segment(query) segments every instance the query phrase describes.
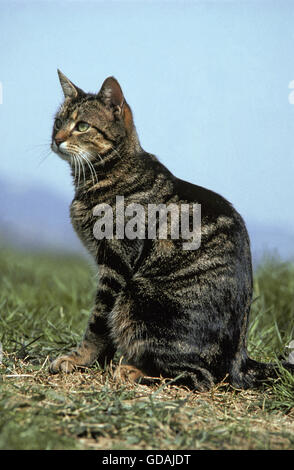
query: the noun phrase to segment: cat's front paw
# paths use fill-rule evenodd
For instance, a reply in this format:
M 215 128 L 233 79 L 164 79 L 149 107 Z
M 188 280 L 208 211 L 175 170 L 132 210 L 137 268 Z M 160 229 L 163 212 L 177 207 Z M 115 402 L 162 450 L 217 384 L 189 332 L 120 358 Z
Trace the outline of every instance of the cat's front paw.
M 133 366 L 126 364 L 122 365 L 119 365 L 115 370 L 113 376 L 114 380 L 120 382 L 137 382 L 144 377 L 144 375 L 142 371 Z
M 49 367 L 49 371 L 50 373 L 55 374 L 61 372 L 70 373 L 74 371 L 76 369 L 77 365 L 75 362 L 74 357 L 69 355 L 62 355 L 56 359 L 51 363 Z
M 118 382 L 123 383 L 138 383 L 142 385 L 153 385 L 160 384 L 162 380 L 162 377 L 152 377 L 148 376 L 142 371 L 134 366 L 126 364 L 120 364 L 115 370 L 113 374 L 113 379 Z
M 88 341 L 82 341 L 82 343 L 75 349 L 66 354 L 60 356 L 56 359 L 52 361 L 51 365 L 49 367 L 49 372 L 54 373 L 62 372 L 69 373 L 73 372 L 76 368 L 84 368 L 90 366 L 96 360 L 98 356 L 97 349 L 97 345 L 93 344 Z

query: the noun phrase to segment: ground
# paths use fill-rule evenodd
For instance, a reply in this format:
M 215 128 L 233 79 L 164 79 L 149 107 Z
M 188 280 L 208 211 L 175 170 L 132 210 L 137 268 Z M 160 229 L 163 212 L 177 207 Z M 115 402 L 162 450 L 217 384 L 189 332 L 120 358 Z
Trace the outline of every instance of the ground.
M 3 247 L 0 253 L 0 338 L 3 348 L 3 356 L 0 366 L 0 449 L 166 449 L 170 450 L 207 449 L 294 449 L 294 378 L 282 368 L 279 379 L 261 391 L 245 391 L 234 389 L 224 381 L 208 392 L 196 393 L 167 381 L 153 386 L 122 384 L 113 379 L 113 367 L 103 370 L 98 364 L 72 374 L 50 375 L 47 370 L 50 359 L 74 346 L 80 339 L 87 321 L 95 289 L 96 275 L 89 263 L 83 258 L 61 254 L 23 253 Z M 254 296 L 248 341 L 249 355 L 258 360 L 275 360 L 285 352 L 285 347 L 294 336 L 294 264 L 271 259 L 264 262 L 255 273 Z M 118 355 L 114 360 L 114 366 L 120 360 Z

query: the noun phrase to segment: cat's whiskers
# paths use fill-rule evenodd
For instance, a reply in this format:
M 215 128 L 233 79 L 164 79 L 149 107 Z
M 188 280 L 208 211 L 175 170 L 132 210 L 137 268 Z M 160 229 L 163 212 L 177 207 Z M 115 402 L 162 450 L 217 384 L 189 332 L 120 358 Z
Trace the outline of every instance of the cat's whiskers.
M 78 153 L 76 153 L 76 158 L 78 163 L 79 169 L 79 177 L 78 186 L 80 186 L 81 176 L 82 171 L 83 171 L 84 181 L 85 183 L 85 176 L 83 163 Z
M 90 159 L 90 155 L 87 151 L 85 154 L 85 158 L 89 168 L 90 169 L 93 181 L 93 185 L 95 185 L 95 183 L 98 183 L 98 177 L 95 169 L 93 164 L 92 163 Z
M 38 154 L 40 152 L 39 158 L 39 162 L 35 165 L 38 167 L 46 160 L 52 151 L 51 146 L 50 148 L 51 142 L 52 141 L 48 141 L 48 142 L 40 144 L 41 143 L 28 146 L 25 150 L 27 152 L 29 152 L 37 150 Z
M 74 181 L 76 181 L 77 164 L 76 160 L 75 155 L 72 155 L 71 157 L 71 161 L 75 162 L 74 163 Z
M 112 150 L 116 153 L 121 160 L 122 160 L 122 157 L 118 151 L 112 146 L 111 145 Z
M 47 148 L 47 150 L 44 150 L 40 156 L 40 160 L 37 165 L 38 168 L 49 156 L 52 151 L 52 150 Z
M 74 154 L 74 157 L 77 164 L 78 174 L 78 180 L 77 185 L 78 189 L 80 185 L 80 177 L 81 173 L 80 166 L 80 162 L 78 158 L 77 159 L 77 154 Z
M 98 183 L 98 178 L 94 167 L 92 163 L 89 158 L 91 155 L 86 151 L 82 151 L 84 152 L 79 152 L 79 158 L 81 158 L 81 160 L 84 160 L 88 167 L 90 171 L 93 184 Z
M 101 162 L 103 162 L 104 161 L 101 155 L 97 152 L 98 157 L 99 157 Z
M 30 145 L 26 147 L 25 146 L 25 151 L 27 152 L 31 151 L 35 151 L 37 148 L 37 150 L 41 148 L 42 150 L 42 148 L 46 149 L 50 148 L 51 143 L 51 139 L 50 141 L 42 143 Z
M 77 152 L 76 155 L 77 161 L 79 162 L 79 166 L 82 168 L 83 176 L 83 182 L 85 185 L 86 179 L 85 170 L 84 165 L 83 158 L 81 158 L 80 152 Z
M 86 181 L 85 169 L 83 161 L 84 159 L 80 153 L 77 156 L 78 160 L 81 162 L 82 172 L 83 170 L 83 175 L 84 185 Z

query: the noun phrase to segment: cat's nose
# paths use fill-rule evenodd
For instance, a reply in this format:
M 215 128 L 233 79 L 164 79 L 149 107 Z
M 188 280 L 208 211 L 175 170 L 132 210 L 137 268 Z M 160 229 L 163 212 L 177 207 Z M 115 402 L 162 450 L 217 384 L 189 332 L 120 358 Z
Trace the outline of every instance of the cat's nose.
M 66 140 L 67 136 L 64 132 L 60 131 L 56 134 L 56 135 L 54 139 L 57 146 L 58 146 L 63 142 Z
M 64 142 L 66 139 L 62 137 L 55 137 L 55 142 L 58 147 L 62 142 Z

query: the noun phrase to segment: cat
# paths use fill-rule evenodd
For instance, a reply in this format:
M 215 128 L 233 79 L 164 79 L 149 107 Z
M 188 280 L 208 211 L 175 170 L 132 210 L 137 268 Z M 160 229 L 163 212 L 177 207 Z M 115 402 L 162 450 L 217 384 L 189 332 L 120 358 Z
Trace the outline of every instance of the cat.
M 118 349 L 126 363 L 120 367 L 120 378 L 124 380 L 143 381 L 153 377 L 172 378 L 194 390 L 208 390 L 226 377 L 230 384 L 242 389 L 258 387 L 277 375 L 277 365 L 257 362 L 248 356 L 246 346 L 249 313 L 252 300 L 252 267 L 249 237 L 242 217 L 226 199 L 212 191 L 176 178 L 156 157 L 142 150 L 134 123 L 132 111 L 126 101 L 119 83 L 114 77 L 107 77 L 98 93 L 85 93 L 58 70 L 59 79 L 65 98 L 55 117 L 52 138 L 52 150 L 69 163 L 74 181 L 75 193 L 70 212 L 74 229 L 97 263 L 99 278 L 95 303 L 82 341 L 76 349 L 52 361 L 50 367 L 52 373 L 72 371 L 76 368 L 91 365 L 97 360 L 102 366 L 110 362 Z M 131 239 L 115 237 L 98 239 L 94 235 L 95 216 L 94 209 L 98 204 L 106 204 L 114 210 L 117 196 L 123 197 L 125 205 L 135 203 L 147 208 L 148 204 L 198 204 L 201 208 L 201 243 L 197 249 L 183 250 L 182 239 L 138 238 Z M 284 366 L 293 371 L 294 366 L 285 362 Z

